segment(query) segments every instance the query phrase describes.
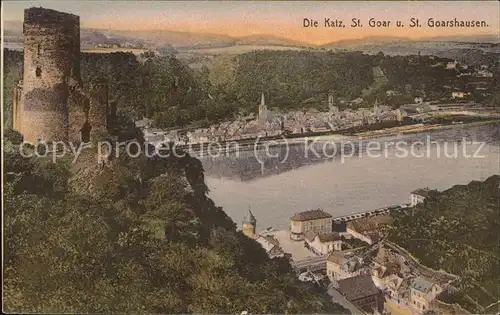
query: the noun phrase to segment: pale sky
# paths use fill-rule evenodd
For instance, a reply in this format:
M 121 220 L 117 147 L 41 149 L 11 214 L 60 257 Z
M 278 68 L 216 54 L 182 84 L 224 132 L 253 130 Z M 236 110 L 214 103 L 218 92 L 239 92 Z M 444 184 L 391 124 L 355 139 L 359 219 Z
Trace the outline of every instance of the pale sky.
M 23 20 L 23 9 L 33 6 L 40 6 L 79 15 L 83 27 L 130 30 L 149 30 L 158 29 L 223 34 L 237 37 L 249 35 L 264 34 L 280 36 L 314 44 L 321 44 L 339 40 L 360 38 L 370 36 L 401 36 L 415 38 L 438 36 L 484 34 L 500 34 L 500 1 L 453 1 L 369 2 L 325 2 L 308 1 L 298 2 L 216 1 L 190 1 L 186 2 L 148 1 L 2 1 L 3 20 Z M 426 22 L 430 17 L 439 20 L 449 20 L 455 18 L 462 20 L 485 20 L 489 27 L 485 28 L 428 28 Z M 382 20 L 402 20 L 407 26 L 411 17 L 419 18 L 423 26 L 419 28 L 404 28 L 368 28 L 368 21 L 371 17 Z M 324 19 L 329 17 L 333 20 L 340 19 L 347 24 L 346 28 L 324 28 Z M 319 21 L 320 28 L 303 28 L 303 18 L 311 18 Z M 364 28 L 350 28 L 351 18 L 359 18 Z

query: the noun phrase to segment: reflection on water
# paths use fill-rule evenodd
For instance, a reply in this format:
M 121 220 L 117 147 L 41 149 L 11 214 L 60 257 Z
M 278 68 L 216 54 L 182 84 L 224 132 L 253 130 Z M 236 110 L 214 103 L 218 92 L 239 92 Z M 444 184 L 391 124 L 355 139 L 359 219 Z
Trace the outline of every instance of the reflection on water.
M 498 124 L 478 127 L 465 127 L 459 126 L 451 129 L 396 137 L 389 137 L 360 141 L 355 140 L 351 141 L 326 143 L 319 141 L 305 140 L 301 143 L 271 147 L 267 151 L 263 149 L 256 151 L 252 149 L 245 151 L 240 151 L 238 157 L 234 154 L 213 158 L 205 157 L 201 159 L 207 176 L 216 177 L 225 177 L 229 179 L 236 179 L 247 181 L 279 174 L 302 167 L 333 160 L 344 162 L 348 157 L 361 158 L 366 158 L 367 145 L 370 146 L 370 153 L 380 151 L 380 155 L 385 155 L 386 150 L 391 155 L 395 155 L 394 146 L 388 143 L 395 142 L 401 142 L 409 154 L 413 143 L 414 152 L 421 155 L 419 148 L 426 147 L 427 143 L 431 142 L 431 153 L 425 152 L 425 159 L 429 154 L 435 157 L 442 156 L 447 153 L 450 157 L 455 150 L 459 156 L 465 154 L 470 155 L 474 153 L 474 149 L 479 147 L 472 142 L 484 142 L 490 144 L 499 144 L 499 131 Z M 461 146 L 459 151 L 449 143 L 460 146 L 465 139 L 465 151 Z M 380 150 L 377 150 L 377 146 L 374 142 L 380 143 Z M 482 147 L 481 152 L 486 149 Z
M 211 192 L 210 196 L 239 224 L 246 210 L 251 207 L 261 229 L 271 225 L 275 227 L 286 227 L 288 219 L 293 213 L 319 207 L 335 215 L 349 214 L 394 204 L 406 202 L 410 191 L 424 186 L 440 189 L 446 189 L 455 184 L 464 184 L 472 180 L 482 180 L 491 175 L 499 173 L 500 141 L 498 124 L 477 127 L 462 127 L 426 133 L 376 139 L 383 147 L 384 143 L 401 141 L 409 147 L 414 143 L 414 150 L 419 156 L 398 157 L 396 149 L 390 146 L 377 157 L 369 157 L 366 153 L 366 141 L 355 145 L 356 154 L 352 157 L 345 157 L 351 154 L 348 146 L 343 158 L 339 152 L 333 157 L 327 157 L 321 153 L 317 158 L 310 148 L 306 157 L 304 144 L 293 145 L 288 148 L 283 146 L 271 148 L 268 155 L 263 151 L 257 152 L 257 158 L 253 151 L 241 152 L 239 157 L 202 158 L 206 174 L 206 180 Z M 444 148 L 448 148 L 448 154 L 458 149 L 456 157 L 443 157 Z M 323 144 L 319 142 L 313 146 L 319 153 L 323 149 Z M 464 156 L 464 144 L 466 148 L 465 153 L 469 156 L 478 151 L 478 158 Z M 430 139 L 433 143 L 428 149 L 425 144 Z M 484 146 L 473 143 L 484 142 Z

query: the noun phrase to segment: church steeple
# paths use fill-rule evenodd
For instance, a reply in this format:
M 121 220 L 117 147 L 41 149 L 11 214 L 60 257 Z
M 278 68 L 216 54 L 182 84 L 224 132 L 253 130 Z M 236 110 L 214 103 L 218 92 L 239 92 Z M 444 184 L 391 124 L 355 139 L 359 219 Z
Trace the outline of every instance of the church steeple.
M 266 120 L 267 114 L 267 107 L 265 103 L 265 97 L 263 92 L 261 95 L 261 102 L 259 106 L 258 117 L 258 119 L 262 121 Z
M 246 215 L 245 216 L 243 220 L 243 223 L 250 223 L 254 224 L 256 223 L 256 219 L 250 209 L 251 208 L 249 208 Z
M 249 206 L 248 212 L 243 219 L 242 224 L 243 229 L 242 230 L 242 231 L 245 235 L 252 238 L 255 236 L 256 230 L 256 219 L 251 211 Z
M 374 105 L 374 113 L 376 117 L 377 121 L 380 121 L 380 110 L 378 104 L 378 99 L 376 99 Z

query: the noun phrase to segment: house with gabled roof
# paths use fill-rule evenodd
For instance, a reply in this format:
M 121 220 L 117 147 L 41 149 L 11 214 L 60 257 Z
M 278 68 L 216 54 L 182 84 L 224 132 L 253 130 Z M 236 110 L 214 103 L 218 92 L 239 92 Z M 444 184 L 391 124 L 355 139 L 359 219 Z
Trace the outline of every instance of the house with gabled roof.
M 410 305 L 414 311 L 420 314 L 424 312 L 429 309 L 431 303 L 435 298 L 438 294 L 442 292 L 442 288 L 437 284 L 421 276 L 417 276 L 410 284 Z
M 271 258 L 280 257 L 284 257 L 284 252 L 280 245 L 279 241 L 273 236 L 271 235 L 265 235 L 257 234 L 254 238 L 266 251 L 269 257 Z
M 370 275 L 364 274 L 344 279 L 338 281 L 338 291 L 349 301 L 365 312 L 371 314 L 379 312 L 380 298 L 380 292 L 371 279 Z
M 427 199 L 436 197 L 439 193 L 437 190 L 432 190 L 428 188 L 421 188 L 411 192 L 410 197 L 410 206 L 414 206 L 420 203 L 422 203 Z
M 346 231 L 354 237 L 363 241 L 371 245 L 378 242 L 383 236 L 380 229 L 392 223 L 393 220 L 391 214 L 382 214 L 358 219 L 348 222 L 346 227 Z
M 362 274 L 369 274 L 369 268 L 365 266 L 361 251 L 361 249 L 353 249 L 355 250 L 334 251 L 328 255 L 327 260 L 327 275 L 333 283 L 334 282 L 343 279 L 353 277 Z
M 307 231 L 305 234 L 305 245 L 314 253 L 318 255 L 324 255 L 328 254 L 333 251 L 340 251 L 342 246 L 342 238 L 340 234 L 336 232 L 326 232 L 318 233 L 311 231 Z

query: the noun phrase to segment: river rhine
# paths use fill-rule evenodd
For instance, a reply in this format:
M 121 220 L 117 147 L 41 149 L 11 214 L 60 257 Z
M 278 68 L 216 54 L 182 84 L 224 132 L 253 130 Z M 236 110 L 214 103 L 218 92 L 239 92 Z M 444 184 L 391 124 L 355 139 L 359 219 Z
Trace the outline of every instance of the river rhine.
M 313 145 L 296 144 L 285 147 L 271 148 L 268 155 L 264 150 L 242 152 L 239 157 L 202 158 L 207 184 L 210 190 L 210 197 L 239 225 L 249 207 L 257 218 L 257 231 L 272 226 L 276 228 L 287 228 L 289 217 L 295 213 L 310 209 L 321 208 L 335 216 L 345 215 L 408 202 L 410 192 L 418 188 L 426 187 L 444 190 L 456 184 L 466 184 L 472 180 L 483 180 L 492 175 L 500 173 L 500 141 L 499 128 L 497 124 L 480 126 L 456 126 L 451 129 L 408 135 L 379 138 L 374 141 L 380 144 L 381 149 L 371 143 L 369 151 L 366 147 L 368 142 L 336 143 L 337 153 L 332 159 L 333 146 L 318 142 Z M 392 142 L 400 144 L 399 148 L 386 144 Z M 344 154 L 340 154 L 340 147 L 345 147 Z M 315 155 L 311 148 L 318 152 L 319 157 Z M 358 149 L 349 151 L 352 145 Z M 402 148 L 409 153 L 405 156 Z

